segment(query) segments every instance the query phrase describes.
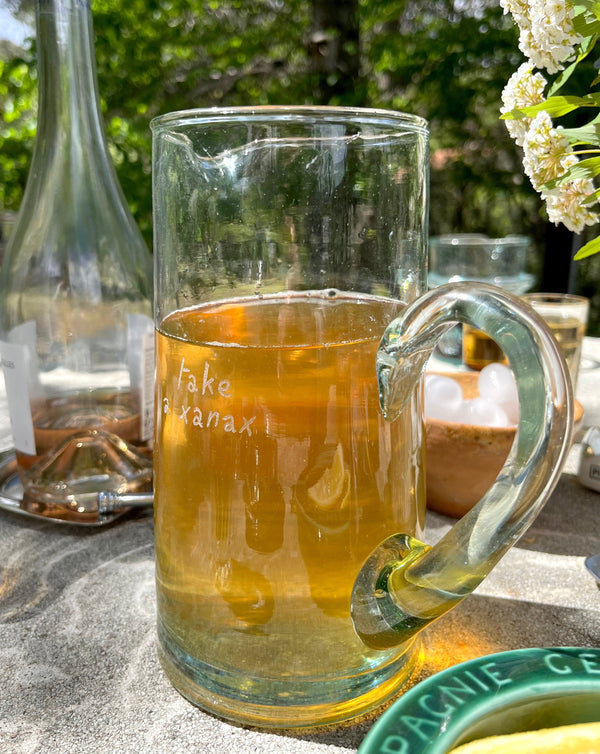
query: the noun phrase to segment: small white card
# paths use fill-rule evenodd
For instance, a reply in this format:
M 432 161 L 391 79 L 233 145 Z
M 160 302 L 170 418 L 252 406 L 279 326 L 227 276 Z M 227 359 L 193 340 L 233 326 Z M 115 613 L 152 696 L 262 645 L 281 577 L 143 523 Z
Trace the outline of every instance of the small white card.
M 139 396 L 139 411 L 141 416 L 140 429 L 140 441 L 145 442 L 152 438 L 154 425 L 154 373 L 155 369 L 154 340 L 154 327 L 152 319 L 144 315 L 138 314 L 129 314 L 127 318 L 128 326 L 128 351 L 130 383 L 133 395 Z
M 153 437 L 154 425 L 154 385 L 155 363 L 154 331 L 144 333 L 142 340 L 142 372 L 141 395 L 141 441 L 147 441 Z
M 9 414 L 14 445 L 15 449 L 26 454 L 36 455 L 36 448 L 28 387 L 30 366 L 30 352 L 27 345 L 4 342 L 0 342 L 0 353 L 5 382 Z

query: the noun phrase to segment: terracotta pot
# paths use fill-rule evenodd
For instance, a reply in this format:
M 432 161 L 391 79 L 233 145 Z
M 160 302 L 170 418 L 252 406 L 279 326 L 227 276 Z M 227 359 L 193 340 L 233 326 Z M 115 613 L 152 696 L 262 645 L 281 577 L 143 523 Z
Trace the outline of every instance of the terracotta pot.
M 508 455 L 515 437 L 515 428 L 503 428 L 480 426 L 443 421 L 427 418 L 426 423 L 426 478 L 428 507 L 438 512 L 459 518 L 477 503 L 494 482 Z M 459 381 L 465 400 L 478 396 L 477 382 L 479 372 L 456 372 L 444 375 Z M 575 422 L 580 422 L 583 415 L 582 405 L 575 401 Z

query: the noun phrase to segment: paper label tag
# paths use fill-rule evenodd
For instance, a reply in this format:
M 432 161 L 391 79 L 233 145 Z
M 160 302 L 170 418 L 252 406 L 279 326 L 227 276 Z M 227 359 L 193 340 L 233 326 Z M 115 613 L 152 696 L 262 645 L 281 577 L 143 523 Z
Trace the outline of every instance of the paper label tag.
M 127 318 L 128 328 L 128 349 L 130 384 L 133 393 L 138 397 L 139 405 L 137 405 L 141 417 L 140 424 L 140 441 L 145 442 L 151 439 L 153 435 L 154 417 L 154 327 L 152 319 L 144 315 L 138 314 L 129 314 Z
M 154 331 L 144 333 L 142 340 L 142 366 L 141 397 L 141 441 L 147 441 L 153 437 L 154 423 L 154 380 L 155 362 Z
M 35 440 L 28 387 L 30 367 L 30 352 L 28 346 L 14 343 L 0 342 L 0 353 L 5 382 L 9 414 L 14 445 L 15 449 L 26 454 L 35 455 L 36 451 Z

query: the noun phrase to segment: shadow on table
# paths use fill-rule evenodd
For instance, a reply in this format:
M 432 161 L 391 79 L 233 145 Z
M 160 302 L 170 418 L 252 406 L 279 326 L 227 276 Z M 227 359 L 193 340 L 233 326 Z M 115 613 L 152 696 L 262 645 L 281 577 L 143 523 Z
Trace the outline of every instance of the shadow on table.
M 560 555 L 585 556 L 600 551 L 600 494 L 584 488 L 575 475 L 563 473 L 555 489 L 539 515 L 517 544 L 520 548 Z
M 454 609 L 423 632 L 423 662 L 405 691 L 420 681 L 455 664 L 488 654 L 525 647 L 574 646 L 600 646 L 600 591 L 597 610 L 559 606 L 543 602 L 542 589 L 537 602 L 492 597 L 475 594 L 467 598 Z M 599 510 L 600 498 L 581 486 L 575 475 L 563 474 L 550 498 L 536 520 L 517 544 L 522 549 L 557 555 L 584 556 L 600 550 Z M 338 728 L 284 734 L 317 743 L 349 747 L 357 749 L 371 727 L 386 707 L 356 723 Z M 451 525 L 455 520 L 436 515 L 437 524 Z
M 0 560 L 2 567 L 0 582 L 0 625 L 27 620 L 48 609 L 73 583 L 112 560 L 127 559 L 131 562 L 153 559 L 153 530 L 151 516 L 140 514 L 105 528 L 96 529 L 56 524 L 24 518 L 2 510 L 0 517 L 3 533 L 0 543 Z
M 551 604 L 543 604 L 475 595 L 467 598 L 454 609 L 423 632 L 423 645 L 422 662 L 405 691 L 434 674 L 459 663 L 493 653 L 527 647 L 576 646 L 587 647 L 600 645 L 600 594 L 598 611 L 587 611 L 570 608 L 559 608 Z M 334 745 L 356 750 L 374 723 L 395 700 L 356 723 L 329 729 L 315 729 L 303 732 L 282 732 L 281 735 L 322 744 Z

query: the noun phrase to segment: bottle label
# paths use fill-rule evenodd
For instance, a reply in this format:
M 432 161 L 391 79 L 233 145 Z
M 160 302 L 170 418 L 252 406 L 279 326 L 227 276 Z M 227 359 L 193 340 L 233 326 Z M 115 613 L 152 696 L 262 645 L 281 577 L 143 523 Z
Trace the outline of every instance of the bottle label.
M 36 449 L 33 423 L 30 406 L 30 399 L 28 386 L 31 367 L 31 352 L 27 345 L 14 343 L 0 342 L 0 353 L 4 376 L 13 441 L 15 449 L 26 454 L 35 455 Z
M 43 397 L 45 393 L 39 379 L 36 351 L 36 322 L 28 321 L 10 331 L 10 341 L 0 341 L 0 354 L 4 376 L 13 443 L 16 450 L 29 455 L 36 455 L 36 445 L 30 401 Z M 129 382 L 132 393 L 137 396 L 136 404 L 140 419 L 139 430 L 139 441 L 146 442 L 152 438 L 154 419 L 154 332 L 152 319 L 143 315 L 128 315 L 128 336 Z M 55 375 L 63 387 L 69 384 L 63 371 Z M 85 387 L 89 389 L 91 375 L 83 375 Z
M 142 382 L 141 397 L 141 439 L 144 443 L 152 438 L 154 429 L 154 384 L 155 362 L 154 331 L 144 333 L 142 341 L 142 361 L 143 365 L 142 374 L 143 378 Z
M 153 434 L 154 412 L 154 331 L 153 321 L 149 317 L 139 314 L 129 314 L 127 318 L 128 330 L 128 349 L 130 384 L 135 395 L 139 396 L 140 428 L 140 441 L 145 442 L 151 439 Z

